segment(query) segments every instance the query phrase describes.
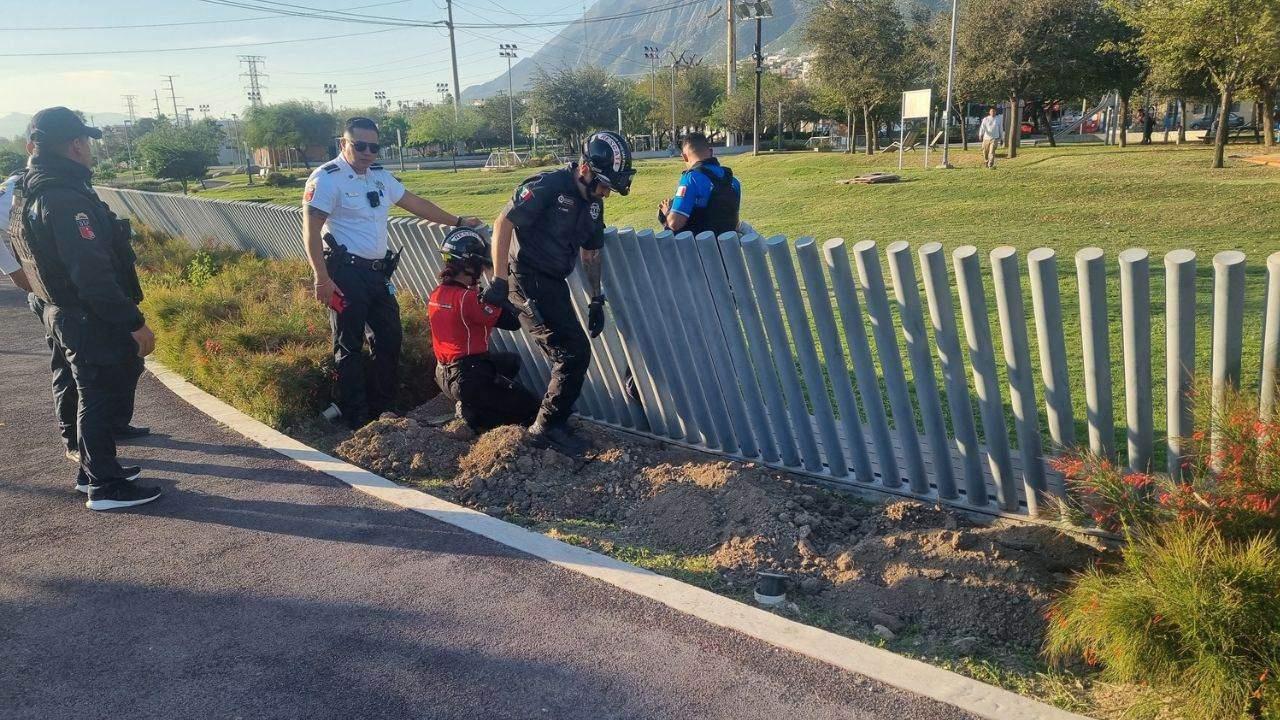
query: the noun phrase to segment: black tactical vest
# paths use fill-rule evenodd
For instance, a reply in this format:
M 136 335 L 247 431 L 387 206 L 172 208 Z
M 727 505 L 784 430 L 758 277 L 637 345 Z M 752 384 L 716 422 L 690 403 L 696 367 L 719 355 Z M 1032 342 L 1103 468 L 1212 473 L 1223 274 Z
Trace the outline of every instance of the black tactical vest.
M 13 251 L 25 271 L 34 294 L 47 303 L 61 307 L 74 307 L 79 305 L 79 297 L 57 248 L 52 233 L 39 222 L 39 203 L 44 193 L 51 189 L 67 189 L 82 195 L 93 202 L 106 219 L 105 224 L 111 232 L 110 243 L 113 269 L 121 288 L 127 297 L 137 303 L 142 302 L 143 296 L 135 266 L 136 256 L 131 246 L 132 231 L 129 221 L 116 218 L 96 195 L 83 186 L 74 183 L 46 182 L 33 194 L 27 193 L 25 176 L 15 184 L 9 229 Z
M 696 236 L 703 231 L 710 231 L 718 235 L 725 232 L 736 231 L 739 224 L 740 194 L 733 188 L 733 174 L 730 168 L 721 165 L 724 177 L 718 177 L 699 161 L 688 172 L 700 172 L 708 178 L 712 185 L 712 190 L 706 207 L 695 207 L 684 228 Z

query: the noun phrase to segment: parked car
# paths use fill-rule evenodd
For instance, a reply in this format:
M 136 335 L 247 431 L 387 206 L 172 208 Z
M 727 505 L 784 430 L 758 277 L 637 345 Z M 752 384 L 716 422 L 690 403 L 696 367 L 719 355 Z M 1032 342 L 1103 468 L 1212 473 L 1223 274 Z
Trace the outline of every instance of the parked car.
M 1203 130 L 1216 128 L 1216 118 L 1207 117 L 1207 116 L 1194 120 L 1189 127 L 1193 130 Z M 1243 117 L 1235 113 L 1229 113 L 1228 127 L 1232 129 L 1243 127 L 1245 124 Z

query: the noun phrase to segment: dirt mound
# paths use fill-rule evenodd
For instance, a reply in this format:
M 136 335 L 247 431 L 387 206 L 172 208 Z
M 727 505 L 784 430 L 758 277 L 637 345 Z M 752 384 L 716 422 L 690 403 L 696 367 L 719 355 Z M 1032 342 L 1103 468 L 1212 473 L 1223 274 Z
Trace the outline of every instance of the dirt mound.
M 472 434 L 463 423 L 457 422 L 443 428 L 435 428 L 424 425 L 413 419 L 388 417 L 368 424 L 336 448 L 338 456 L 393 480 L 401 480 L 451 478 L 457 473 L 459 458 L 467 452 Z
M 585 425 L 578 428 L 595 446 L 580 459 L 530 447 L 527 431 L 517 426 L 500 427 L 473 440 L 459 421 L 428 427 L 449 410 L 440 402 L 398 419 L 384 419 L 363 429 L 338 449 L 343 456 L 382 474 L 452 478 L 456 499 L 497 515 L 516 515 L 539 521 L 590 520 L 604 523 L 612 540 L 667 551 L 707 556 L 728 585 L 750 588 L 759 570 L 781 571 L 790 577 L 790 592 L 867 631 L 880 624 L 892 634 L 905 635 L 923 651 L 1035 651 L 1043 635 L 1043 611 L 1052 591 L 1068 578 L 1066 574 L 1097 559 L 1098 550 L 1048 528 L 1007 523 L 980 525 L 944 508 L 903 500 L 875 506 L 756 464 L 732 462 Z

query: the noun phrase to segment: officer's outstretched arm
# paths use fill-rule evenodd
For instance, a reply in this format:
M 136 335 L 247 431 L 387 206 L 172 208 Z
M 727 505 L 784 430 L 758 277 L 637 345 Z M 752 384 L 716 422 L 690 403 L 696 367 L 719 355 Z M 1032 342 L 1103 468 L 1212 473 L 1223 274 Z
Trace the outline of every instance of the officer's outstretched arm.
M 491 254 L 493 265 L 493 273 L 496 278 L 506 279 L 509 271 L 508 265 L 511 243 L 513 235 L 514 225 L 507 217 L 507 211 L 505 208 L 494 221 L 494 236 Z
M 112 264 L 111 242 L 114 228 L 101 226 L 95 219 L 96 214 L 82 195 L 68 191 L 50 191 L 44 196 L 43 219 L 52 232 L 58 251 L 81 301 L 98 317 L 105 321 L 127 327 L 131 333 L 146 325 L 144 316 L 120 286 Z
M 449 214 L 434 203 L 405 190 L 403 196 L 395 204 L 422 219 L 442 225 L 476 227 L 482 224 L 478 218 Z

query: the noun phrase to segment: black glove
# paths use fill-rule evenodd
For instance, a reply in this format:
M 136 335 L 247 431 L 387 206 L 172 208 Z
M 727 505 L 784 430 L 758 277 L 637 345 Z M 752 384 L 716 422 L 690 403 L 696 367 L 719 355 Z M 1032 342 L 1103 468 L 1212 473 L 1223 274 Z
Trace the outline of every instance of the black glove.
M 509 301 L 509 287 L 506 278 L 494 277 L 489 286 L 482 295 L 481 299 L 485 302 L 494 305 L 501 305 Z
M 605 298 L 602 294 L 593 298 L 589 304 L 588 309 L 588 333 L 591 338 L 598 337 L 604 329 L 605 321 L 604 310 Z

